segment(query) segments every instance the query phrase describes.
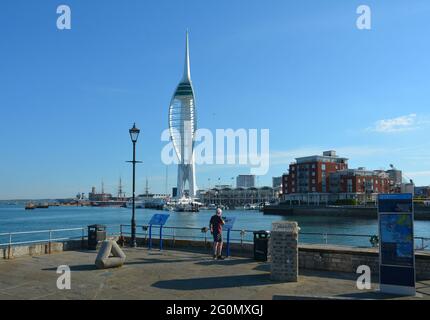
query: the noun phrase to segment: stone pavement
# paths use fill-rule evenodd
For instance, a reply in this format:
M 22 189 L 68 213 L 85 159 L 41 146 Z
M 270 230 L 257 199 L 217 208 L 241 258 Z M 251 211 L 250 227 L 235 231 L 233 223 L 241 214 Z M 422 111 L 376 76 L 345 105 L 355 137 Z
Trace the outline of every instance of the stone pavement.
M 179 299 L 207 299 L 211 300 L 222 299 L 267 299 L 330 298 L 397 299 L 405 298 L 381 295 L 372 291 L 360 291 L 355 287 L 356 274 L 300 270 L 298 283 L 278 283 L 270 280 L 269 267 L 267 263 L 257 262 L 248 258 L 233 258 L 223 261 L 215 261 L 206 254 L 196 252 L 167 250 L 162 252 L 155 250 L 149 252 L 146 248 L 124 249 L 128 259 L 123 267 L 117 269 L 97 270 L 94 264 L 96 251 L 68 251 L 57 254 L 18 258 L 14 260 L 0 260 L 0 299 L 160 299 L 164 300 Z M 71 290 L 57 290 L 56 283 L 59 275 L 56 271 L 59 265 L 68 265 L 71 269 Z M 414 299 L 430 299 L 430 280 L 417 283 L 418 296 Z

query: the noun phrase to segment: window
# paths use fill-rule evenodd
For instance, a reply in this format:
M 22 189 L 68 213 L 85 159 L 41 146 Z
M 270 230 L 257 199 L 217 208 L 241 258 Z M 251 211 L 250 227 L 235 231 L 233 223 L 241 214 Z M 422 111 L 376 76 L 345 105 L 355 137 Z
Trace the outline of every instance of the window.
M 326 169 L 326 164 L 322 164 L 321 167 L 321 168 L 324 172 Z
M 347 182 L 347 191 L 348 193 L 352 193 L 353 192 L 352 189 L 352 179 L 348 179 Z
M 312 172 L 312 176 L 315 176 L 315 172 Z
M 316 188 L 314 187 L 312 187 L 312 192 L 315 192 L 316 190 Z
M 315 179 L 312 179 L 312 184 L 315 184 Z

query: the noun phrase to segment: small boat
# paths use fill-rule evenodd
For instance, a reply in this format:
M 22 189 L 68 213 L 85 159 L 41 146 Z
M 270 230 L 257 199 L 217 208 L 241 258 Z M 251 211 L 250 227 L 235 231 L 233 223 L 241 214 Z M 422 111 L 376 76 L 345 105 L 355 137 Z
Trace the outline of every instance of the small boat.
M 254 204 L 251 204 L 249 203 L 245 205 L 243 209 L 246 210 L 256 210 L 258 209 L 258 205 Z
M 40 203 L 36 205 L 36 208 L 38 208 L 41 209 L 39 208 L 45 209 L 49 208 L 49 204 L 47 203 Z
M 202 206 L 202 204 L 190 198 L 183 197 L 171 203 L 169 203 L 174 209 L 174 211 L 179 212 L 199 212 L 200 210 L 200 206 Z
M 31 203 L 27 203 L 25 207 L 25 210 L 34 210 L 36 207 L 36 205 L 30 202 Z

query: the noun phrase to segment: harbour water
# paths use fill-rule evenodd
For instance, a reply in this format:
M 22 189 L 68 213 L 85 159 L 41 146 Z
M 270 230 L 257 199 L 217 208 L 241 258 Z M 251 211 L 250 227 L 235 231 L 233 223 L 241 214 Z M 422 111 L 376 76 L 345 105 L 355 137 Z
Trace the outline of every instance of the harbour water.
M 377 220 L 346 217 L 308 216 L 299 216 L 289 217 L 274 215 L 264 215 L 260 212 L 248 210 L 224 210 L 224 216 L 237 218 L 233 229 L 240 230 L 270 230 L 272 221 L 287 220 L 293 220 L 298 222 L 301 229 L 300 242 L 305 243 L 324 243 L 359 246 L 370 247 L 369 237 L 344 236 L 347 235 L 377 235 Z M 0 205 L 0 233 L 55 229 L 87 227 L 92 224 L 102 224 L 108 226 L 108 232 L 119 232 L 119 224 L 130 225 L 131 209 L 123 208 L 71 207 L 51 207 L 47 209 L 24 210 L 24 205 Z M 181 227 L 200 228 L 207 227 L 213 211 L 202 211 L 198 213 L 174 212 L 166 212 L 148 209 L 136 209 L 136 220 L 138 225 L 146 225 L 154 213 L 170 213 L 166 227 Z M 430 221 L 415 221 L 415 237 L 425 237 L 430 238 Z M 174 231 L 165 229 L 166 236 L 174 234 L 184 237 L 202 237 L 200 230 L 186 230 Z M 47 234 L 32 234 L 30 235 L 14 235 L 14 242 L 31 240 L 46 239 Z M 252 232 L 245 232 L 244 240 L 251 241 L 253 236 Z M 80 237 L 83 231 L 77 231 L 66 235 Z M 8 242 L 8 236 L 0 236 L 0 243 Z M 240 231 L 232 236 L 236 240 L 240 238 Z M 144 234 L 142 228 L 138 228 L 138 233 Z M 124 231 L 128 232 L 130 227 L 124 227 Z M 330 234 L 344 234 L 341 236 L 334 236 Z M 421 245 L 422 241 L 416 241 L 417 245 Z M 326 238 L 323 234 L 329 234 Z M 430 245 L 427 240 L 426 244 Z

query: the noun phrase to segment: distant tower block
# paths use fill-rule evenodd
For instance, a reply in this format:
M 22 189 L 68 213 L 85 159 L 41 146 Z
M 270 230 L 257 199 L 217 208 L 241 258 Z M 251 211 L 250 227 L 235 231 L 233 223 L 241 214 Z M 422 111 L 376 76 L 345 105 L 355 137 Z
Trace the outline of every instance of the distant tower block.
M 186 183 L 188 182 L 189 196 L 193 198 L 196 194 L 197 189 L 195 176 L 194 153 L 194 138 L 197 125 L 195 111 L 195 102 L 194 95 L 190 73 L 190 65 L 189 50 L 188 31 L 186 37 L 186 49 L 184 71 L 183 77 L 176 89 L 170 104 L 169 111 L 169 129 L 174 148 L 179 160 L 178 170 L 177 193 L 178 198 L 185 196 Z

